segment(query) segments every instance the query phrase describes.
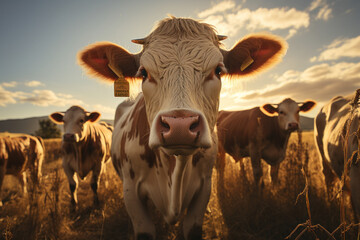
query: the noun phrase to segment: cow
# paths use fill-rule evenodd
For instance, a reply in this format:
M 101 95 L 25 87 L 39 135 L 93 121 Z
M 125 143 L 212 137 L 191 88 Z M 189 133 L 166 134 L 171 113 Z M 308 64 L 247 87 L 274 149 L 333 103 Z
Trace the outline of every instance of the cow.
M 285 53 L 287 47 L 285 41 L 273 35 L 252 35 L 238 42 L 230 51 L 220 48 L 223 36 L 217 35 L 213 27 L 189 18 L 170 17 L 161 21 L 147 37 L 132 41 L 143 46 L 141 52 L 134 54 L 115 44 L 108 42 L 101 42 L 90 45 L 78 53 L 78 62 L 90 76 L 112 81 L 125 77 L 127 79 L 142 78 L 142 92 L 134 99 L 123 102 L 117 108 L 113 135 L 112 156 L 113 164 L 123 183 L 124 202 L 133 226 L 135 239 L 155 239 L 155 225 L 151 218 L 150 206 L 147 201 L 151 201 L 168 224 L 175 224 L 183 214 L 183 234 L 186 239 L 201 239 L 203 218 L 210 197 L 212 169 L 217 153 L 217 137 L 214 130 L 218 111 L 222 75 L 227 74 L 234 77 L 254 74 L 259 71 L 272 66 L 280 60 Z
M 272 182 L 276 183 L 278 179 L 278 171 L 280 164 L 285 158 L 288 141 L 291 133 L 299 128 L 299 112 L 305 112 L 309 111 L 315 106 L 315 102 L 310 100 L 299 104 L 289 97 L 278 104 L 264 104 L 263 106 L 241 111 L 220 111 L 217 121 L 217 128 L 219 141 L 218 166 L 220 173 L 224 170 L 225 162 L 225 153 L 229 154 L 236 162 L 241 160 L 245 157 L 250 157 L 253 173 L 254 181 L 257 187 L 261 181 L 262 177 L 261 158 L 272 167 L 270 173 Z
M 97 191 L 101 173 L 104 171 L 106 162 L 110 159 L 111 139 L 113 127 L 104 122 L 96 123 L 100 117 L 100 112 L 88 112 L 80 106 L 73 105 L 65 113 L 59 112 L 54 112 L 49 116 L 52 121 L 58 124 L 63 124 L 64 129 L 64 133 L 62 137 L 62 148 L 63 152 L 62 165 L 68 180 L 71 193 L 71 203 L 73 207 L 77 207 L 78 201 L 77 197 L 78 177 L 83 180 L 91 170 L 92 172 L 92 176 L 90 184 L 93 192 L 93 204 L 98 206 L 99 202 Z
M 348 175 L 350 178 L 350 184 L 345 180 L 345 190 L 350 190 L 352 203 L 356 219 L 359 220 L 360 214 L 360 172 L 359 157 L 360 131 L 359 127 L 360 115 L 358 99 L 360 92 L 360 88 L 355 93 L 345 96 L 338 96 L 333 98 L 326 104 L 322 107 L 314 120 L 314 131 L 315 143 L 322 162 L 326 185 L 329 193 L 329 191 L 337 178 L 341 179 L 344 174 L 346 180 Z
M 18 178 L 23 190 L 23 193 L 27 194 L 27 187 L 26 185 L 27 181 L 27 177 L 26 171 L 28 170 L 39 180 L 41 176 L 42 164 L 44 159 L 45 149 L 44 142 L 41 137 L 36 137 L 25 134 L 11 137 L 0 137 L 0 192 L 2 185 L 3 181 L 6 174 L 10 174 Z M 0 198 L 0 207 L 3 204 Z

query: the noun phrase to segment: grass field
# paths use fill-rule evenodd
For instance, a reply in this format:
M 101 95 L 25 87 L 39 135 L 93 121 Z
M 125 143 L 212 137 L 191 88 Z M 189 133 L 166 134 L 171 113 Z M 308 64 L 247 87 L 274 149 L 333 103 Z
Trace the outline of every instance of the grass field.
M 357 229 L 350 226 L 342 236 L 341 231 L 340 208 L 346 209 L 346 219 L 342 221 L 344 227 L 351 222 L 353 218 L 348 196 L 345 196 L 343 205 L 340 204 L 341 194 L 333 198 L 329 198 L 325 188 L 321 165 L 314 145 L 313 132 L 304 132 L 300 142 L 297 134 L 293 133 L 288 147 L 286 160 L 281 164 L 279 182 L 276 186 L 270 182 L 268 167 L 264 164 L 264 182 L 261 192 L 255 191 L 249 159 L 244 159 L 242 166 L 228 157 L 224 174 L 218 174 L 214 168 L 213 177 L 213 188 L 207 212 L 204 219 L 203 232 L 204 239 L 254 239 L 258 240 L 283 239 L 287 236 L 291 239 L 356 239 Z M 38 184 L 30 182 L 29 195 L 22 195 L 16 179 L 10 176 L 6 176 L 2 194 L 4 205 L 0 210 L 0 239 L 132 239 L 132 227 L 124 206 L 121 181 L 116 174 L 110 161 L 107 165 L 106 179 L 109 183 L 106 189 L 103 175 L 99 189 L 100 206 L 95 209 L 92 205 L 92 192 L 89 185 L 90 177 L 80 182 L 78 194 L 79 202 L 79 209 L 75 212 L 70 212 L 70 194 L 66 178 L 61 167 L 61 154 L 60 147 L 61 143 L 59 139 L 45 140 L 46 158 L 43 167 L 43 177 Z M 155 210 L 154 218 L 157 223 L 157 239 L 184 239 L 181 235 L 181 223 L 174 226 L 167 226 Z M 340 183 L 330 190 L 334 193 L 338 191 Z M 334 231 L 332 238 L 328 235 Z M 299 224 L 305 224 L 296 229 Z

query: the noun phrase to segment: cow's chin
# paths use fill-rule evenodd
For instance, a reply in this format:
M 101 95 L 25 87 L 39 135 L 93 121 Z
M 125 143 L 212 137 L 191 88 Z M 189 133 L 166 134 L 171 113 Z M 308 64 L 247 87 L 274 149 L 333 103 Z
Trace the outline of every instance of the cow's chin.
M 160 147 L 162 151 L 166 154 L 170 156 L 172 155 L 179 156 L 187 156 L 195 154 L 199 149 L 199 147 L 188 145 L 174 145 L 172 146 L 162 146 Z

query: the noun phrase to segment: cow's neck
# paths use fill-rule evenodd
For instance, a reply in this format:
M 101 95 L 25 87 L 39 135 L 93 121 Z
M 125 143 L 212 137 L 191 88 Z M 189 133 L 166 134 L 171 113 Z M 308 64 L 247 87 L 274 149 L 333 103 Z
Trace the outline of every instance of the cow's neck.
M 268 117 L 271 118 L 272 125 L 271 126 L 267 132 L 265 138 L 269 139 L 271 143 L 275 145 L 278 148 L 286 148 L 291 132 L 281 129 L 279 125 L 277 117 Z
M 176 160 L 173 173 L 172 173 L 171 177 L 172 183 L 170 197 L 171 195 L 170 204 L 170 216 L 173 216 L 174 218 L 178 218 L 181 212 L 184 186 L 184 179 L 185 171 L 186 167 L 192 159 L 192 156 L 176 156 L 175 158 Z

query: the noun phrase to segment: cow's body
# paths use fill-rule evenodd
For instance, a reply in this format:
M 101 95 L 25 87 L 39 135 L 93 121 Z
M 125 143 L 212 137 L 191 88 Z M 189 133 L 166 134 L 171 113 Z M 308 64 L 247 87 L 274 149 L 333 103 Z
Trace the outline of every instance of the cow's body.
M 225 152 L 233 157 L 236 162 L 245 157 L 251 157 L 254 179 L 257 185 L 261 181 L 262 171 L 260 160 L 262 159 L 271 166 L 271 176 L 273 181 L 277 181 L 279 165 L 285 158 L 287 145 L 291 132 L 299 128 L 299 111 L 308 111 L 316 104 L 310 100 L 299 107 L 297 103 L 291 99 L 285 99 L 282 103 L 278 104 L 278 108 L 273 108 L 271 113 L 280 112 L 279 116 L 268 116 L 269 112 L 259 107 L 241 111 L 220 111 L 218 117 L 217 126 L 219 142 L 219 168 L 223 171 L 225 160 Z M 267 104 L 262 107 L 266 106 L 271 109 L 271 105 Z
M 325 176 L 326 183 L 328 188 L 332 185 L 336 177 L 341 178 L 344 172 L 344 164 L 352 157 L 351 162 L 348 168 L 348 172 L 350 177 L 350 188 L 352 202 L 358 220 L 360 216 L 360 166 L 358 162 L 359 140 L 360 133 L 359 128 L 360 114 L 358 106 L 353 107 L 352 102 L 356 94 L 352 94 L 344 97 L 340 96 L 333 98 L 330 102 L 323 106 L 314 121 L 314 132 L 315 142 L 322 160 L 323 166 L 323 172 Z
M 45 149 L 44 147 L 44 143 L 41 137 L 35 137 L 28 135 L 21 135 L 23 136 L 11 137 L 4 137 L 0 138 L 0 191 L 5 174 L 10 174 L 16 176 L 19 180 L 23 188 L 24 193 L 28 192 L 27 191 L 26 186 L 26 170 L 30 169 L 30 170 L 39 179 L 41 175 L 42 164 L 43 162 Z M 0 201 L 0 205 L 2 205 L 1 199 Z
M 164 217 L 167 222 L 172 224 L 178 221 L 182 213 L 186 212 L 183 225 L 185 239 L 201 239 L 203 217 L 210 196 L 212 168 L 217 154 L 217 138 L 214 131 L 218 108 L 221 85 L 220 74 L 225 73 L 232 75 L 244 75 L 253 73 L 257 69 L 270 66 L 283 54 L 286 47 L 278 38 L 268 37 L 250 37 L 237 44 L 230 52 L 219 48 L 221 37 L 217 36 L 211 26 L 190 19 L 170 18 L 162 21 L 147 38 L 133 41 L 143 45 L 143 50 L 138 54 L 134 55 L 117 45 L 105 42 L 91 45 L 79 54 L 79 62 L 90 74 L 112 82 L 123 75 L 128 78 L 143 77 L 142 92 L 134 101 L 126 101 L 118 106 L 115 117 L 115 125 L 113 135 L 112 158 L 114 166 L 123 181 L 124 198 L 126 207 L 133 224 L 136 239 L 155 239 L 155 226 L 149 215 L 147 200 L 151 200 Z
M 53 113 L 50 117 L 53 121 L 59 124 L 64 123 L 64 134 L 62 143 L 63 155 L 62 165 L 69 182 L 72 197 L 71 201 L 73 205 L 77 204 L 77 192 L 78 180 L 76 174 L 83 180 L 92 170 L 91 187 L 94 193 L 94 204 L 98 203 L 97 189 L 101 173 L 102 173 L 105 164 L 110 158 L 111 139 L 113 127 L 103 122 L 99 123 L 94 122 L 99 118 L 100 114 L 92 116 L 94 113 L 89 114 L 80 107 L 78 106 L 74 106 L 67 110 L 65 114 L 59 113 Z

